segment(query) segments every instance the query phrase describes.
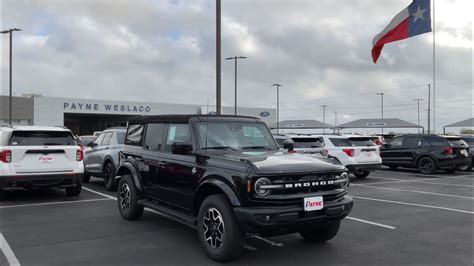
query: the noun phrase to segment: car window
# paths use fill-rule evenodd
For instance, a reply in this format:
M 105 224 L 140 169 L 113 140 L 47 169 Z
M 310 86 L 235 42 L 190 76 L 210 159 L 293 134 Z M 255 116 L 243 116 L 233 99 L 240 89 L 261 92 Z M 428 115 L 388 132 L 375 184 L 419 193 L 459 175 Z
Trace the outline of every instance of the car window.
M 375 144 L 372 140 L 372 138 L 366 137 L 368 138 L 360 137 L 352 137 L 354 138 L 349 138 L 349 139 L 352 144 L 352 146 L 360 147 L 367 146 L 375 146 Z M 378 141 L 378 138 L 377 139 Z
M 320 138 L 301 138 L 295 137 L 291 139 L 294 141 L 294 148 L 319 148 L 323 146 L 319 139 Z
M 404 137 L 395 137 L 397 138 L 393 138 L 390 142 L 390 145 L 393 147 L 398 147 L 402 146 L 402 144 Z
M 170 152 L 172 151 L 172 146 L 173 142 L 186 143 L 191 143 L 191 138 L 189 126 L 188 124 L 169 124 L 167 132 L 167 138 L 166 142 L 165 151 Z
M 155 123 L 151 123 L 147 125 L 147 127 L 145 137 L 145 144 L 147 149 L 154 150 L 160 150 L 162 149 L 163 137 L 164 132 L 165 124 L 160 123 L 160 124 Z
M 8 145 L 17 146 L 46 146 L 60 145 L 62 146 L 77 145 L 76 141 L 74 140 L 73 136 L 70 132 L 66 131 L 13 131 Z
M 422 146 L 446 146 L 448 145 L 447 140 L 441 137 L 431 136 L 427 136 L 422 138 Z
M 129 125 L 126 135 L 125 143 L 131 145 L 140 145 L 141 143 L 142 136 L 144 125 L 142 124 L 132 124 L 134 125 Z
M 468 143 L 470 146 L 474 146 L 474 137 L 463 137 L 464 141 Z
M 349 139 L 345 138 L 329 138 L 329 139 L 333 144 L 334 146 L 339 147 L 348 147 L 352 146 L 352 144 Z
M 420 137 L 414 136 L 408 136 L 404 137 L 402 142 L 402 146 L 407 147 L 416 147 L 420 145 L 419 138 Z
M 113 133 L 111 132 L 107 132 L 109 133 L 103 134 L 105 135 L 103 140 L 101 144 L 102 145 L 108 145 L 110 144 Z
M 117 140 L 117 144 L 124 144 L 125 140 L 125 138 L 126 132 L 120 131 L 118 132 L 116 132 Z
M 451 146 L 459 147 L 462 146 L 467 146 L 468 144 L 461 138 L 447 138 L 448 142 Z
M 95 138 L 96 137 L 82 137 L 81 139 L 80 137 L 81 143 L 81 144 L 86 146 L 91 143 L 94 142 Z
M 101 134 L 99 137 L 98 136 L 94 142 L 94 144 L 98 145 L 102 145 L 101 144 L 105 136 L 105 134 Z

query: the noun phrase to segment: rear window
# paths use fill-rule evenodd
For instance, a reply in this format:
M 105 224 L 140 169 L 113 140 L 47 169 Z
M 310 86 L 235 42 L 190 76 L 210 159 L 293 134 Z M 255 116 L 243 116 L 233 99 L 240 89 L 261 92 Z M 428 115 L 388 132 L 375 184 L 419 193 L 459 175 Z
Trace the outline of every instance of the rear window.
M 435 146 L 444 146 L 448 145 L 448 144 L 446 139 L 441 137 L 436 137 L 430 136 L 428 137 L 423 137 L 422 140 L 422 146 L 430 146 L 428 145 Z
M 294 148 L 319 148 L 323 146 L 319 139 L 320 138 L 292 138 L 292 139 L 294 142 Z
M 463 137 L 463 140 L 469 144 L 470 146 L 474 145 L 474 137 Z
M 467 143 L 461 138 L 447 138 L 448 141 L 451 146 L 457 146 L 455 147 L 463 146 L 467 146 Z
M 62 146 L 77 145 L 71 133 L 66 131 L 13 131 L 8 145 L 17 146 L 51 146 L 58 145 Z
M 141 124 L 136 124 L 134 125 L 130 125 L 128 128 L 126 136 L 125 143 L 131 145 L 140 145 L 141 143 L 142 135 L 144 126 Z
M 353 146 L 350 140 L 345 138 L 329 138 L 329 139 L 333 144 L 334 146 L 339 147 L 348 147 Z
M 349 138 L 349 139 L 352 144 L 352 146 L 360 147 L 365 146 L 375 146 L 375 144 L 372 140 L 371 138 L 363 138 L 358 137 L 354 138 Z M 377 139 L 378 141 L 378 138 Z
M 117 132 L 117 140 L 118 144 L 124 144 L 125 140 L 126 132 Z

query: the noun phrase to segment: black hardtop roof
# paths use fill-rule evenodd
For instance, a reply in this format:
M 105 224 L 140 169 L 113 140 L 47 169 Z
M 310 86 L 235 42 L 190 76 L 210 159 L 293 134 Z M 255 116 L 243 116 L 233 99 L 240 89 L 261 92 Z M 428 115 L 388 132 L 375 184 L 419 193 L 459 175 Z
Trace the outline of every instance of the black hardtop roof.
M 155 123 L 188 123 L 192 119 L 196 119 L 202 121 L 223 121 L 227 120 L 238 121 L 246 121 L 263 122 L 259 119 L 254 117 L 245 116 L 223 115 L 210 115 L 188 114 L 181 115 L 165 115 L 143 116 L 137 117 L 129 121 L 130 124 Z

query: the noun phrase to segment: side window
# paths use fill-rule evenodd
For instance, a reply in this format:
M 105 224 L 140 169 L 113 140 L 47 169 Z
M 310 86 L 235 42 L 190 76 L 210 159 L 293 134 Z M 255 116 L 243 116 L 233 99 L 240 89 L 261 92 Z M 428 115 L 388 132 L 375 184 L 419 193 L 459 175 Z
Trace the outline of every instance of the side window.
M 409 136 L 403 138 L 402 145 L 404 147 L 417 147 L 421 144 L 419 142 L 419 137 Z
M 191 138 L 189 126 L 188 124 L 169 124 L 168 128 L 167 135 L 165 150 L 167 152 L 171 152 L 173 142 L 187 143 L 191 143 Z
M 100 136 L 96 138 L 96 141 L 95 139 L 94 144 L 98 145 L 102 145 L 101 144 L 104 138 L 105 134 L 100 134 Z
M 422 138 L 422 143 L 421 145 L 426 147 L 427 146 L 449 146 L 447 140 L 441 137 L 430 136 L 426 136 Z
M 111 133 L 102 134 L 105 135 L 101 144 L 102 145 L 109 145 L 111 140 L 112 136 L 113 133 L 109 132 Z
M 402 143 L 404 139 L 403 137 L 397 137 L 393 139 L 392 139 L 390 143 L 392 146 L 393 147 L 398 147 L 402 146 Z
M 147 127 L 145 137 L 145 144 L 147 149 L 154 150 L 160 150 L 162 149 L 163 137 L 164 129 L 165 125 L 163 124 L 151 123 L 147 125 Z
M 130 125 L 128 128 L 126 137 L 125 144 L 134 145 L 140 145 L 141 143 L 142 136 L 144 125 L 142 124 L 136 124 L 134 125 Z

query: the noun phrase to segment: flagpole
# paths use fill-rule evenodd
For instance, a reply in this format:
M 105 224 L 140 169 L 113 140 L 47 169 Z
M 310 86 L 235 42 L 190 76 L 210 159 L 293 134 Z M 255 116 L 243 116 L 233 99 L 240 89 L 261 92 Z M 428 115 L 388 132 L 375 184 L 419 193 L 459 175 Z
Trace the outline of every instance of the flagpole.
M 433 132 L 436 133 L 436 45 L 436 36 L 435 31 L 436 33 L 435 6 L 435 1 L 437 0 L 433 0 L 432 8 L 433 14 L 433 31 L 432 29 L 433 35 Z

